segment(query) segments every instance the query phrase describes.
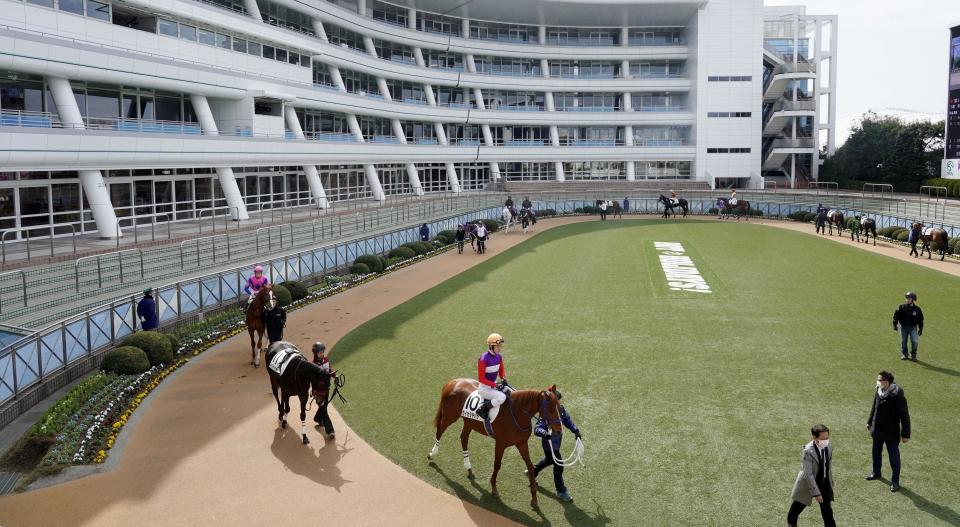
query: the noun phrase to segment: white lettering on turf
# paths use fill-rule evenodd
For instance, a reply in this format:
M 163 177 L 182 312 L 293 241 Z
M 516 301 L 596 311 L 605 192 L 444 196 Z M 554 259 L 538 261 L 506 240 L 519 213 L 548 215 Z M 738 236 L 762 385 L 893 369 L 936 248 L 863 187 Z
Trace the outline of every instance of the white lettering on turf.
M 710 287 L 701 275 L 690 257 L 686 255 L 681 243 L 671 242 L 654 242 L 655 248 L 658 252 L 659 259 L 667 280 L 667 285 L 674 291 L 686 291 L 700 293 L 713 293 Z

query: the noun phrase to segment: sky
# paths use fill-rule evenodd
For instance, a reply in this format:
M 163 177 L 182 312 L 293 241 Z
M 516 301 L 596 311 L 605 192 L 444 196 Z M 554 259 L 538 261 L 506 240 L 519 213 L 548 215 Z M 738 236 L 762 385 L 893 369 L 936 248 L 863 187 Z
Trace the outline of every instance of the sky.
M 949 43 L 949 27 L 960 24 L 960 0 L 763 0 L 767 6 L 805 5 L 807 14 L 838 14 L 837 71 L 837 136 L 846 137 L 846 130 L 840 130 L 841 123 L 848 123 L 868 110 L 902 109 L 924 113 L 946 115 Z

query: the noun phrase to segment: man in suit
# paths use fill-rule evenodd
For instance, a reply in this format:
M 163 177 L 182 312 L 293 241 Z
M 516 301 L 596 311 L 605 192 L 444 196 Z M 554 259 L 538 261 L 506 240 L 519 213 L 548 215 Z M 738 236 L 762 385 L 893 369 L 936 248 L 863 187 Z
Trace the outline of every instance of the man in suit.
M 791 495 L 793 502 L 789 510 L 787 520 L 789 526 L 796 527 L 800 513 L 815 500 L 819 503 L 823 522 L 825 527 L 836 527 L 832 507 L 832 502 L 834 498 L 833 485 L 832 459 L 833 449 L 830 445 L 828 427 L 822 424 L 813 425 L 811 430 L 812 440 L 805 445 L 803 449 L 801 462 L 802 469 L 798 474 Z
M 882 451 L 885 444 L 887 449 L 892 472 L 890 492 L 897 492 L 899 488 L 901 462 L 900 455 L 900 442 L 907 443 L 911 435 L 911 425 L 906 398 L 901 387 L 894 383 L 894 375 L 887 371 L 880 371 L 877 380 L 877 388 L 867 423 L 867 429 L 871 434 L 873 442 L 872 451 L 872 472 L 865 477 L 867 481 L 881 478 L 882 458 Z

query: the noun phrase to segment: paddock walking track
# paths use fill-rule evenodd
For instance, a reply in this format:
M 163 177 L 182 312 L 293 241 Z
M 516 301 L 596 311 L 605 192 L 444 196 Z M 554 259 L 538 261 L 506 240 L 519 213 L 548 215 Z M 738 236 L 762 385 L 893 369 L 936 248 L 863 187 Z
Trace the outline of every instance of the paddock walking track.
M 204 353 L 151 393 L 135 420 L 121 434 L 120 445 L 99 473 L 32 491 L 0 498 L 0 522 L 4 527 L 101 526 L 139 525 L 160 526 L 209 525 L 250 526 L 308 524 L 347 526 L 368 525 L 517 525 L 499 515 L 463 501 L 414 477 L 373 449 L 330 411 L 338 433 L 335 441 L 326 441 L 310 426 L 311 445 L 301 445 L 296 424 L 284 431 L 276 425 L 275 405 L 264 370 L 249 367 L 249 344 L 244 333 Z M 518 234 L 495 235 L 485 256 L 451 251 L 290 314 L 286 338 L 306 350 L 314 340 L 323 340 L 331 348 L 353 328 L 461 272 L 531 237 Z M 910 259 L 905 248 L 881 242 L 876 246 L 852 243 L 848 238 L 831 237 L 835 241 L 960 276 L 960 263 Z M 410 419 L 410 434 L 422 434 L 424 455 L 432 444 L 432 432 L 421 427 L 422 416 L 396 416 L 396 420 Z M 444 444 L 450 471 L 459 473 L 459 445 L 453 433 Z M 560 225 L 597 219 L 593 217 L 552 219 L 538 223 L 538 232 Z M 750 221 L 752 225 L 762 224 L 813 233 L 813 225 L 784 222 Z M 479 484 L 486 486 L 489 467 L 481 467 Z M 493 448 L 476 437 L 472 449 Z M 543 473 L 541 485 L 550 486 L 549 473 Z M 350 392 L 348 383 L 347 398 L 370 396 Z M 789 481 L 778 491 L 787 496 Z

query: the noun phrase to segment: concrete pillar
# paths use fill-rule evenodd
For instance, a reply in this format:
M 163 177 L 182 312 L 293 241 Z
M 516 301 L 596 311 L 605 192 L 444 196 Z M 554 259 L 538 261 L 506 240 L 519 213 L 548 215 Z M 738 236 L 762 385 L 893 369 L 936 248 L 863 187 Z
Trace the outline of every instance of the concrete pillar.
M 634 111 L 632 105 L 632 92 L 624 92 L 622 96 L 622 111 L 630 112 Z
M 450 188 L 452 192 L 457 193 L 462 192 L 462 188 L 460 184 L 458 176 L 455 168 L 454 163 L 449 162 L 445 164 L 446 172 L 448 179 L 448 183 Z
M 314 165 L 303 165 L 310 192 L 316 203 L 318 208 L 328 208 L 328 202 L 317 167 Z M 292 132 L 296 139 L 304 139 L 305 137 L 295 109 L 291 106 L 285 106 L 284 110 L 287 126 Z
M 485 110 L 486 108 L 483 97 L 482 90 L 478 87 L 473 88 L 474 98 L 475 103 L 478 110 Z
M 258 21 L 262 21 L 262 16 L 257 3 L 257 0 L 244 0 L 244 4 L 249 16 L 258 20 Z
M 544 94 L 546 110 L 552 112 L 556 110 L 555 106 L 555 102 L 553 92 L 546 92 Z
M 626 181 L 636 181 L 636 172 L 635 161 L 626 161 Z
M 347 122 L 348 126 L 350 130 L 354 135 L 358 142 L 362 143 L 366 142 L 361 129 L 355 114 L 346 114 Z
M 365 16 L 367 10 L 366 5 L 366 0 L 357 0 L 357 8 L 358 12 L 361 16 Z
M 408 28 L 413 30 L 417 30 L 417 10 L 412 8 L 408 9 Z
M 484 140 L 484 144 L 487 146 L 494 146 L 492 135 L 490 128 L 488 124 L 481 124 L 481 130 Z
M 415 195 L 420 196 L 424 195 L 424 190 L 421 183 L 416 165 L 413 163 L 406 163 L 406 171 L 408 176 L 408 180 Z
M 325 42 L 329 42 L 329 40 L 324 27 L 321 20 L 317 18 L 312 18 L 312 25 L 315 33 L 319 39 Z
M 403 127 L 401 123 L 398 119 L 391 119 L 391 126 L 395 136 L 397 137 L 401 144 L 408 144 Z
M 542 46 L 546 44 L 546 26 L 542 25 L 538 26 L 538 44 Z
M 629 39 L 629 31 L 627 27 L 621 27 L 620 30 L 620 46 L 627 47 Z
M 385 196 L 375 166 L 372 164 L 365 164 L 364 169 L 368 185 L 370 187 L 373 198 L 378 201 L 385 201 Z
M 99 237 L 103 239 L 114 239 L 123 235 L 118 227 L 116 214 L 100 170 L 79 170 L 78 173 L 84 193 L 84 199 L 91 209 L 97 228 Z M 47 81 L 54 99 L 60 119 L 64 126 L 76 129 L 86 129 L 70 84 L 67 79 L 50 77 Z
M 343 92 L 347 92 L 339 67 L 327 64 L 328 71 L 335 86 L 339 91 Z
M 437 106 L 437 101 L 433 90 L 432 85 L 424 83 L 423 86 L 425 95 L 427 99 L 428 106 Z
M 556 125 L 551 125 L 549 128 L 549 133 L 552 146 L 556 147 L 560 146 L 559 134 L 558 129 Z
M 621 63 L 621 78 L 627 79 L 631 78 L 630 71 L 630 60 L 623 60 Z
M 465 61 L 466 69 L 467 73 L 475 74 L 477 71 L 475 59 L 473 54 L 465 54 Z
M 624 137 L 626 146 L 634 146 L 633 127 L 632 125 L 626 125 L 624 128 Z
M 470 19 L 466 18 L 462 18 L 462 38 L 469 39 L 471 34 L 470 27 Z
M 382 77 L 377 77 L 377 84 L 380 92 L 382 96 L 385 100 L 389 102 L 393 101 L 390 91 L 385 79 Z
M 565 176 L 563 167 L 563 163 L 558 160 L 555 164 L 555 180 L 559 182 L 565 181 Z
M 550 78 L 550 72 L 549 63 L 548 59 L 542 58 L 544 59 L 540 59 L 541 69 L 541 73 L 542 77 L 546 78 Z
M 448 146 L 448 138 L 442 123 L 438 122 L 434 123 L 435 134 L 438 140 L 438 143 L 442 146 Z
M 232 219 L 236 221 L 249 219 L 247 209 L 237 184 L 232 168 L 228 167 L 216 167 L 220 185 L 226 199 Z M 200 123 L 202 131 L 205 135 L 218 135 L 218 129 L 207 100 L 204 95 L 191 94 L 191 102 L 195 113 Z
M 375 45 L 371 36 L 364 35 L 363 40 L 366 51 L 371 55 L 375 57 L 379 57 L 378 56 Z
M 415 62 L 418 67 L 426 67 L 425 60 L 422 51 L 420 47 L 414 47 L 413 50 Z

